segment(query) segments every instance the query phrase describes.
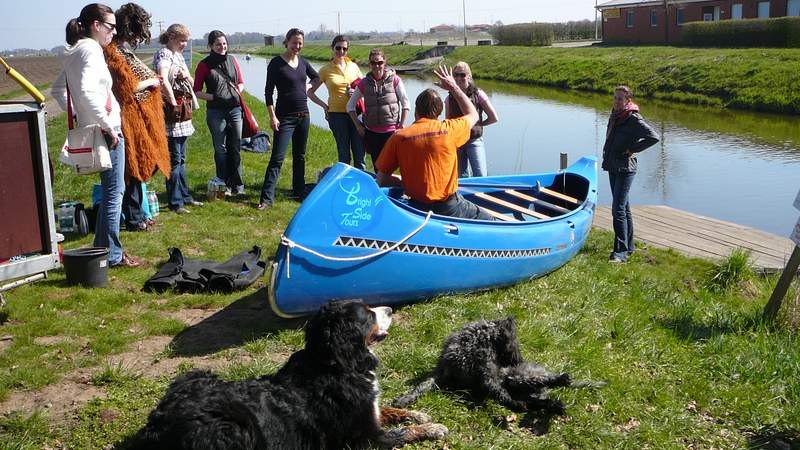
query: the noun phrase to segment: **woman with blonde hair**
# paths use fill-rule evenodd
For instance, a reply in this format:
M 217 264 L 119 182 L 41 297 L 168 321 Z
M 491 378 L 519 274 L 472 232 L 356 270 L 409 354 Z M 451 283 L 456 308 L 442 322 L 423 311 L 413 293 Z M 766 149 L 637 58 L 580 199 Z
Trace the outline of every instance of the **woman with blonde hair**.
M 478 121 L 470 131 L 470 139 L 458 149 L 458 170 L 460 178 L 472 176 L 488 176 L 485 147 L 483 140 L 483 128 L 499 121 L 497 113 L 485 92 L 474 84 L 470 67 L 466 62 L 460 61 L 453 68 L 452 74 L 456 81 L 458 86 L 467 96 L 473 104 L 478 112 Z M 448 119 L 463 116 L 462 112 L 454 98 L 448 94 L 445 104 L 445 112 Z M 486 118 L 482 118 L 485 112 Z
M 165 124 L 170 158 L 171 174 L 166 186 L 170 209 L 179 214 L 189 213 L 184 205 L 202 206 L 201 202 L 194 200 L 190 194 L 185 169 L 187 140 L 195 131 L 192 122 L 190 112 L 196 100 L 193 96 L 193 80 L 182 54 L 188 43 L 190 33 L 187 27 L 181 24 L 171 24 L 159 38 L 159 43 L 165 46 L 154 55 L 153 65 L 164 83 L 162 89 L 162 97 L 166 103 L 165 110 Z

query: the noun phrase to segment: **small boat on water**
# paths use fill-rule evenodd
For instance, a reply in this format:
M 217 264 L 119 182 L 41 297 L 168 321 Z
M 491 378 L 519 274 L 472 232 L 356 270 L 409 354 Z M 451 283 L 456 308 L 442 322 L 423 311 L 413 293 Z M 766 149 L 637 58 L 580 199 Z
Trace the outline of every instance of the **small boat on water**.
M 250 61 L 252 58 L 250 54 L 246 54 L 245 57 L 246 61 Z
M 473 291 L 507 285 L 543 275 L 562 266 L 580 250 L 591 229 L 597 197 L 597 159 L 589 155 L 562 171 L 541 174 L 480 177 L 459 180 L 459 192 L 494 217 L 494 221 L 463 219 L 427 213 L 409 206 L 401 188 L 380 188 L 369 174 L 342 163 L 333 166 L 304 201 L 285 230 L 272 267 L 269 294 L 270 307 L 281 317 L 292 317 L 311 313 L 330 300 L 359 299 L 370 305 L 387 305 L 411 302 L 442 294 Z

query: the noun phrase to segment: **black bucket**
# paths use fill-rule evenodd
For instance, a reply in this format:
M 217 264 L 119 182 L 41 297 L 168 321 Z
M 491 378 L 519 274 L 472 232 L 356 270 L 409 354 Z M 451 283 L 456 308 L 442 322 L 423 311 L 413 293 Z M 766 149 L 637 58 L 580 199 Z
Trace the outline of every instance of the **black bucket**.
M 63 251 L 63 263 L 66 275 L 66 279 L 69 285 L 80 285 L 86 287 L 104 287 L 107 285 L 108 273 L 108 249 L 103 247 L 86 247 Z

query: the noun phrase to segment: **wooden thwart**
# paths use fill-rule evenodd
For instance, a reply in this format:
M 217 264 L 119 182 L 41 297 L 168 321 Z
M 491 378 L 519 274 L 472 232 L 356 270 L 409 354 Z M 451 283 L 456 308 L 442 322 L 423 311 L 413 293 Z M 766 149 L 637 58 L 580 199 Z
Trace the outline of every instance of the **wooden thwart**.
M 481 210 L 494 217 L 500 220 L 508 222 L 519 222 L 518 220 L 510 217 L 498 212 L 485 207 L 479 206 L 478 206 Z
M 481 192 L 475 192 L 474 195 L 479 198 L 505 207 L 526 215 L 534 217 L 540 219 L 548 219 L 551 217 L 546 215 L 520 206 L 497 198 L 485 193 Z
M 547 188 L 539 187 L 539 191 L 546 194 L 572 203 L 576 205 L 580 203 L 578 199 Z
M 503 192 L 516 197 L 520 199 L 525 200 L 532 203 L 536 203 L 553 210 L 563 214 L 569 213 L 570 210 L 550 203 L 529 195 L 520 192 L 513 189 L 508 189 Z

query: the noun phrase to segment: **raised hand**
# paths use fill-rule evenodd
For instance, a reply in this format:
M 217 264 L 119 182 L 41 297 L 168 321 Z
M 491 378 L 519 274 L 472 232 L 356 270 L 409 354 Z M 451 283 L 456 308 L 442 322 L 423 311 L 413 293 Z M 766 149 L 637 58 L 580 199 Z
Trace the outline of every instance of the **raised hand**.
M 447 66 L 442 64 L 438 68 L 433 71 L 439 79 L 439 82 L 434 83 L 438 86 L 448 91 L 453 91 L 458 89 L 457 83 L 455 79 L 452 75 L 452 68 L 448 68 Z

